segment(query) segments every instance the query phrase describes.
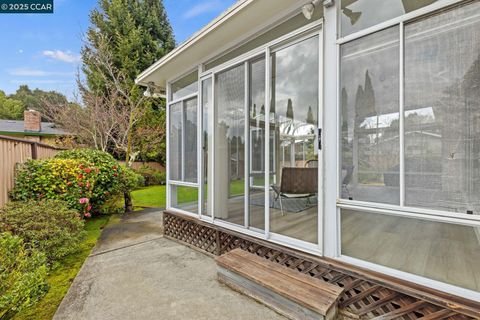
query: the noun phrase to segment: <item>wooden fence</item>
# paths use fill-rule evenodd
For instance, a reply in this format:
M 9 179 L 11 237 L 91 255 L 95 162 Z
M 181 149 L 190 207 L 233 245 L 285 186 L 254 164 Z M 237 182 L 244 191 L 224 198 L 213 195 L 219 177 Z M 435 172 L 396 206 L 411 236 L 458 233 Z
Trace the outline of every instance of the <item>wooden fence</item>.
M 43 159 L 53 157 L 60 149 L 42 143 L 5 136 L 0 136 L 0 208 L 9 200 L 8 193 L 14 186 L 14 182 L 15 168 L 16 164 L 25 162 L 29 159 Z

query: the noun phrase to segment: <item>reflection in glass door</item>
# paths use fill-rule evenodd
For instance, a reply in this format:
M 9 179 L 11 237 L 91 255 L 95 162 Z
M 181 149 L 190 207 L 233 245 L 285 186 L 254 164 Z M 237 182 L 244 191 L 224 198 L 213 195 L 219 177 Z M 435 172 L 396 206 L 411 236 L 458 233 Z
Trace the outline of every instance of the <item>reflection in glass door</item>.
M 275 160 L 275 167 L 279 169 L 270 174 L 270 179 L 273 183 L 270 192 L 270 232 L 315 244 L 318 244 L 318 148 L 317 144 L 319 93 L 319 36 L 317 35 L 271 51 L 271 81 L 270 130 L 275 136 L 270 154 Z

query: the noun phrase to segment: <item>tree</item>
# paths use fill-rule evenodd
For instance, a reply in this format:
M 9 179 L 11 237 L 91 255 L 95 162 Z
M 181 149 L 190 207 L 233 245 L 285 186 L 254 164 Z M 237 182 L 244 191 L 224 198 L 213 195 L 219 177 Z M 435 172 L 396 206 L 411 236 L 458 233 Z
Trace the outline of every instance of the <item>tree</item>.
M 45 108 L 44 101 L 47 100 L 51 103 L 55 103 L 59 105 L 64 105 L 68 103 L 67 98 L 63 94 L 53 91 L 45 91 L 38 89 L 32 90 L 26 85 L 20 85 L 15 94 L 8 96 L 11 98 L 22 102 L 24 109 L 33 109 L 39 111 L 43 115 L 45 112 Z M 43 117 L 44 121 L 48 118 Z M 19 118 L 22 119 L 23 115 Z
M 110 151 L 112 144 L 110 138 L 118 123 L 123 116 L 118 113 L 126 111 L 116 106 L 116 95 L 112 94 L 107 96 L 99 94 L 98 95 L 86 89 L 84 84 L 77 78 L 78 85 L 80 89 L 80 97 L 83 103 L 60 103 L 47 99 L 43 100 L 44 108 L 44 116 L 58 126 L 75 135 L 76 140 L 80 145 L 87 146 L 104 151 Z
M 311 106 L 310 105 L 307 112 L 307 116 L 306 123 L 311 124 L 315 124 L 315 120 L 313 115 L 313 111 Z
M 163 106 L 163 102 L 159 100 L 145 100 L 142 93 L 143 89 L 137 86 L 134 81 L 138 74 L 175 47 L 173 33 L 161 0 L 99 0 L 99 9 L 94 9 L 90 16 L 91 26 L 87 31 L 85 44 L 82 50 L 83 70 L 87 81 L 81 90 L 89 91 L 83 93 L 93 97 L 104 97 L 108 104 L 115 100 L 116 109 L 122 109 L 116 113 L 122 117 L 109 138 L 116 152 L 125 155 L 126 162 L 129 167 L 141 151 L 138 141 L 147 140 L 146 133 L 151 134 L 150 138 L 156 140 L 160 134 L 161 140 L 165 141 L 165 130 L 159 131 L 151 130 L 156 127 L 142 118 L 147 115 L 160 117 L 156 124 L 165 125 L 164 117 L 161 112 L 157 113 L 148 112 Z M 126 194 L 125 198 L 127 211 L 131 210 L 131 201 L 130 196 Z
M 86 42 L 82 50 L 83 70 L 86 76 L 86 87 L 97 95 L 102 94 L 109 95 L 112 88 L 120 86 L 122 91 L 125 100 L 123 104 L 132 107 L 139 101 L 143 101 L 141 107 L 145 109 L 152 109 L 147 112 L 150 117 L 158 117 L 154 122 L 165 124 L 165 116 L 160 112 L 152 112 L 164 106 L 163 102 L 158 99 L 145 101 L 142 94 L 143 89 L 135 85 L 134 79 L 138 74 L 175 47 L 173 33 L 161 0 L 99 0 L 99 9 L 93 9 L 90 18 L 92 26 L 88 29 Z M 132 156 L 140 154 L 138 148 L 134 144 L 137 129 L 144 134 L 151 128 L 148 121 L 137 121 L 132 118 L 140 115 L 131 113 L 130 117 L 132 119 L 127 137 L 127 150 L 123 151 L 122 148 L 117 148 L 116 152 L 125 154 L 126 162 L 132 162 Z M 98 63 L 97 57 L 108 57 L 110 63 Z M 147 124 L 147 128 L 140 128 L 139 124 Z M 162 134 L 164 130 L 152 134 Z M 165 132 L 161 139 L 165 141 Z M 134 121 L 137 126 L 133 125 Z
M 164 106 L 160 108 L 147 108 L 144 115 L 135 129 L 134 141 L 133 144 L 138 148 L 139 154 L 138 158 L 144 161 L 158 161 L 162 163 L 166 163 L 166 142 L 165 138 L 166 134 L 166 110 Z
M 175 47 L 174 36 L 161 0 L 99 0 L 99 9 L 94 9 L 90 16 L 91 26 L 87 32 L 87 42 L 82 50 L 83 70 L 86 76 L 88 87 L 92 90 L 105 90 L 104 76 L 108 75 L 107 70 L 99 69 L 93 62 L 89 61 L 90 51 L 97 50 L 101 47 L 110 53 L 113 64 L 120 72 L 124 74 L 129 85 L 133 84 L 137 75 Z
M 24 106 L 22 102 L 16 99 L 8 98 L 4 92 L 0 90 L 0 119 L 15 120 L 21 120 L 23 117 Z
M 289 119 L 293 120 L 294 118 L 293 104 L 291 99 L 289 97 L 287 104 L 286 117 Z

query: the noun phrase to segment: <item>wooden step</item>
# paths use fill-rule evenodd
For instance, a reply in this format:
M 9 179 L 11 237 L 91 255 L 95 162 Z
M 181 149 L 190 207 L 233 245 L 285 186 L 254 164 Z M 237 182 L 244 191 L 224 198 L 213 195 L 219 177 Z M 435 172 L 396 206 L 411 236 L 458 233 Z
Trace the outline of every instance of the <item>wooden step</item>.
M 337 302 L 344 289 L 319 279 L 313 278 L 240 249 L 236 249 L 216 258 L 218 269 L 218 277 L 219 281 L 261 302 L 287 317 L 291 319 L 334 319 L 337 311 Z

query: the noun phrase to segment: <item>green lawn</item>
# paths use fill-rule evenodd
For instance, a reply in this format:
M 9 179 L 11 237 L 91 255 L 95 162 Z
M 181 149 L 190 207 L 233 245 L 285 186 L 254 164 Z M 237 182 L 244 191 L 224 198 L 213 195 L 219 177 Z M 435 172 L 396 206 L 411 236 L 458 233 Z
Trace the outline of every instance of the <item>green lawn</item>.
M 151 186 L 139 189 L 132 192 L 133 203 L 135 207 L 158 207 L 165 208 L 166 204 L 166 185 L 158 185 L 156 186 Z M 178 203 L 189 203 L 198 200 L 198 192 L 197 188 L 179 186 L 177 187 Z M 232 182 L 230 188 L 232 196 L 244 194 L 244 180 L 237 180 Z
M 158 207 L 165 208 L 166 204 L 166 185 L 158 185 L 156 186 L 151 186 L 139 189 L 132 192 L 132 197 L 134 207 Z
M 38 320 L 51 320 L 53 316 L 75 277 L 86 259 L 95 245 L 103 229 L 109 221 L 110 216 L 103 215 L 86 220 L 85 229 L 87 232 L 87 236 L 80 246 L 79 251 L 68 256 L 59 261 L 59 265 L 56 269 L 51 270 L 47 280 L 50 288 L 46 296 L 33 307 L 25 310 L 12 319 L 19 320 L 35 319 Z

